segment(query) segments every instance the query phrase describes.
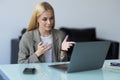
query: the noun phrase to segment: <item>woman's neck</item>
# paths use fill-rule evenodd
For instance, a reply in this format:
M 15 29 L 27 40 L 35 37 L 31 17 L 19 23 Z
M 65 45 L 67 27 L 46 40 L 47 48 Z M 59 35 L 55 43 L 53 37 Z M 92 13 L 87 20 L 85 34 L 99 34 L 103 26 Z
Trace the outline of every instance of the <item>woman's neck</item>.
M 47 31 L 48 30 L 39 30 L 40 35 L 44 37 L 49 37 L 47 36 L 51 35 L 51 30 Z

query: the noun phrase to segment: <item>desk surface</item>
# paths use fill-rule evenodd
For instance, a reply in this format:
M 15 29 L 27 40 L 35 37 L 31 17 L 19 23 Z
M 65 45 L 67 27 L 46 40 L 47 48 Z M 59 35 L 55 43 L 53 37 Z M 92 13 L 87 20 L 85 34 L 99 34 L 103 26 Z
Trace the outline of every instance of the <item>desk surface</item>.
M 10 80 L 120 80 L 120 70 L 119 73 L 117 69 L 117 71 L 112 70 L 108 70 L 103 67 L 107 64 L 108 64 L 113 61 L 117 61 L 120 62 L 120 60 L 106 60 L 102 69 L 87 71 L 72 73 L 63 72 L 49 67 L 47 66 L 51 64 L 57 64 L 55 63 L 41 63 L 25 64 L 14 64 L 4 65 L 0 65 L 0 74 L 7 80 L 7 79 Z M 22 72 L 26 67 L 33 68 L 33 67 L 37 69 L 37 72 L 34 74 L 23 74 L 23 72 Z

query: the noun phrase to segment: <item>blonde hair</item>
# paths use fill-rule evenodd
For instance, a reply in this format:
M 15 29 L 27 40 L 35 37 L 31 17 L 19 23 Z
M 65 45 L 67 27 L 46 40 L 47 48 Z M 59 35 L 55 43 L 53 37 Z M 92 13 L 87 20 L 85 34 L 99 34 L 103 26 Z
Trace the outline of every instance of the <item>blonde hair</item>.
M 40 15 L 41 17 L 41 14 L 47 10 L 51 10 L 53 14 L 54 22 L 53 27 L 54 29 L 55 21 L 54 10 L 52 6 L 47 2 L 44 2 L 37 4 L 32 14 L 32 16 L 30 22 L 28 26 L 27 31 L 30 31 L 35 29 L 39 27 L 39 25 L 37 21 L 37 19 Z

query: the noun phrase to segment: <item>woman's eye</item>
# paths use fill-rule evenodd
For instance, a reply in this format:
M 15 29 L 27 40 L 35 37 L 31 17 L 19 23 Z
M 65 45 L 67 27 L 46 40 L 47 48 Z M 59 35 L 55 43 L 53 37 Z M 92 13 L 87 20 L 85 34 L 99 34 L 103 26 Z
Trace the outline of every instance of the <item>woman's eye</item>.
M 46 21 L 47 21 L 47 18 L 44 18 L 41 20 Z
M 45 18 L 41 19 L 44 21 L 51 20 L 55 19 L 52 17 L 50 18 Z
M 50 20 L 53 20 L 55 18 L 51 17 Z

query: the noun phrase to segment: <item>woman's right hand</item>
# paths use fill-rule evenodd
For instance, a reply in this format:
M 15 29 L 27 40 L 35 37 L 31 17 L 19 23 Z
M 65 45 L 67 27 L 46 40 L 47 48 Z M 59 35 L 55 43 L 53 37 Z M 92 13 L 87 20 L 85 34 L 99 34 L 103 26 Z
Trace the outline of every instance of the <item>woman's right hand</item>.
M 51 49 L 51 44 L 43 44 L 41 41 L 38 45 L 37 50 L 35 53 L 37 56 L 38 57 L 45 53 Z

